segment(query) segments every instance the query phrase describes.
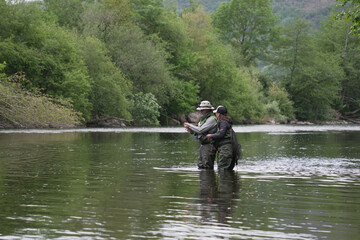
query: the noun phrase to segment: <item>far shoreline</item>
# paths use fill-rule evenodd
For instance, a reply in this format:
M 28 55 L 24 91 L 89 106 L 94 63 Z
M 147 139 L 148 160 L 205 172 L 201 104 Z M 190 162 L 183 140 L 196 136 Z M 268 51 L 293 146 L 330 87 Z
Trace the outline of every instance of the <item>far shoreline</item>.
M 44 127 L 25 127 L 27 128 L 5 126 L 0 123 L 0 132 L 11 131 L 22 131 L 20 130 L 29 131 L 54 131 L 58 130 L 69 131 L 85 131 L 93 129 L 106 129 L 110 131 L 117 129 L 127 131 L 133 130 L 138 131 L 142 128 L 145 132 L 147 128 L 148 129 L 161 129 L 182 128 L 182 124 L 172 125 L 160 125 L 156 126 L 142 125 L 130 125 L 126 126 L 122 125 L 121 126 L 117 125 L 97 126 L 94 125 L 90 126 L 84 125 L 71 127 L 67 126 L 61 127 L 50 127 L 52 126 Z M 356 122 L 338 121 L 314 122 L 306 121 L 292 121 L 287 123 L 271 122 L 259 123 L 255 122 L 249 123 L 236 123 L 233 125 L 234 127 L 273 126 L 324 126 L 360 126 L 360 122 Z

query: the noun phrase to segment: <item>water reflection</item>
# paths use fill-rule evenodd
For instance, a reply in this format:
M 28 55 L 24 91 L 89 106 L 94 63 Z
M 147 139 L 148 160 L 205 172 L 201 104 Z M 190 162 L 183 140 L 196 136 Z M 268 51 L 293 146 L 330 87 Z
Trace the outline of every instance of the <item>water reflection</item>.
M 237 175 L 234 171 L 219 171 L 217 178 L 215 171 L 211 170 L 204 170 L 199 172 L 200 186 L 200 193 L 199 199 L 202 221 L 208 221 L 212 219 L 212 215 L 215 214 L 218 222 L 221 223 L 227 223 L 231 216 L 236 201 L 234 200 L 239 199 L 240 186 L 239 181 Z

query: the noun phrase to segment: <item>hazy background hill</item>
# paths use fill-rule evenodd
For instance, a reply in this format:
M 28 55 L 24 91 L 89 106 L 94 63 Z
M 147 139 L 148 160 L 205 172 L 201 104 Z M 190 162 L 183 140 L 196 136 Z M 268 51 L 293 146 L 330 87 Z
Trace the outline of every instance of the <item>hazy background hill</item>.
M 298 17 L 305 19 L 312 23 L 314 27 L 318 27 L 320 21 L 328 16 L 331 11 L 331 9 L 335 6 L 336 2 L 335 0 L 273 0 L 274 13 L 278 14 L 280 17 L 280 24 L 284 24 L 289 22 Z M 202 4 L 207 12 L 214 12 L 222 2 L 226 2 L 228 0 L 203 0 Z M 190 6 L 189 0 L 177 0 L 177 3 L 179 11 L 185 8 Z
M 305 19 L 312 23 L 314 27 L 318 27 L 320 21 L 327 18 L 330 13 L 332 9 L 336 4 L 336 0 L 303 0 L 305 1 L 297 0 L 274 0 L 273 2 L 274 12 L 280 16 L 280 23 L 282 24 L 287 23 L 298 17 Z

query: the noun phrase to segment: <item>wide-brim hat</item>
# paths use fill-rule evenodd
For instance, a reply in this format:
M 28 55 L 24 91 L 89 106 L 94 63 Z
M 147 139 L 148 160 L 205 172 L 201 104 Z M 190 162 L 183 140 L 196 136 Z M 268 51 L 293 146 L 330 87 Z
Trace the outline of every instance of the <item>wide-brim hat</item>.
M 205 109 L 213 110 L 214 108 L 211 104 L 210 102 L 205 100 L 206 101 L 202 101 L 198 106 L 196 110 L 207 110 Z

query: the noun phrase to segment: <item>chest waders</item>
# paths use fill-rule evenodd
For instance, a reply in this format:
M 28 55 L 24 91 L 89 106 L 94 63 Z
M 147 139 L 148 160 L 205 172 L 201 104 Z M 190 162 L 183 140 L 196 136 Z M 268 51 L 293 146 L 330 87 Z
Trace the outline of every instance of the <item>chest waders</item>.
M 232 158 L 233 154 L 232 153 L 231 136 L 231 132 L 232 128 L 228 128 L 225 133 L 224 137 L 215 142 L 215 145 L 217 152 L 218 169 L 221 170 L 232 170 L 234 166 L 232 163 Z
M 207 137 L 206 139 L 206 134 L 216 133 L 217 129 L 217 125 L 216 125 L 206 133 L 202 134 L 203 135 L 198 136 L 198 138 L 200 142 L 200 146 L 198 156 L 198 168 L 201 169 L 213 169 L 214 165 L 216 151 L 213 146 L 208 139 Z M 199 123 L 198 126 L 202 126 L 208 119 L 213 118 L 217 121 L 217 120 L 216 116 L 212 113 L 210 113 L 201 118 Z
M 241 146 L 239 142 L 238 141 L 235 131 L 231 128 L 229 128 L 226 133 L 224 138 L 216 144 L 216 147 L 218 151 L 218 168 L 220 169 L 231 170 L 235 167 L 234 166 L 238 164 L 238 161 L 241 157 Z

